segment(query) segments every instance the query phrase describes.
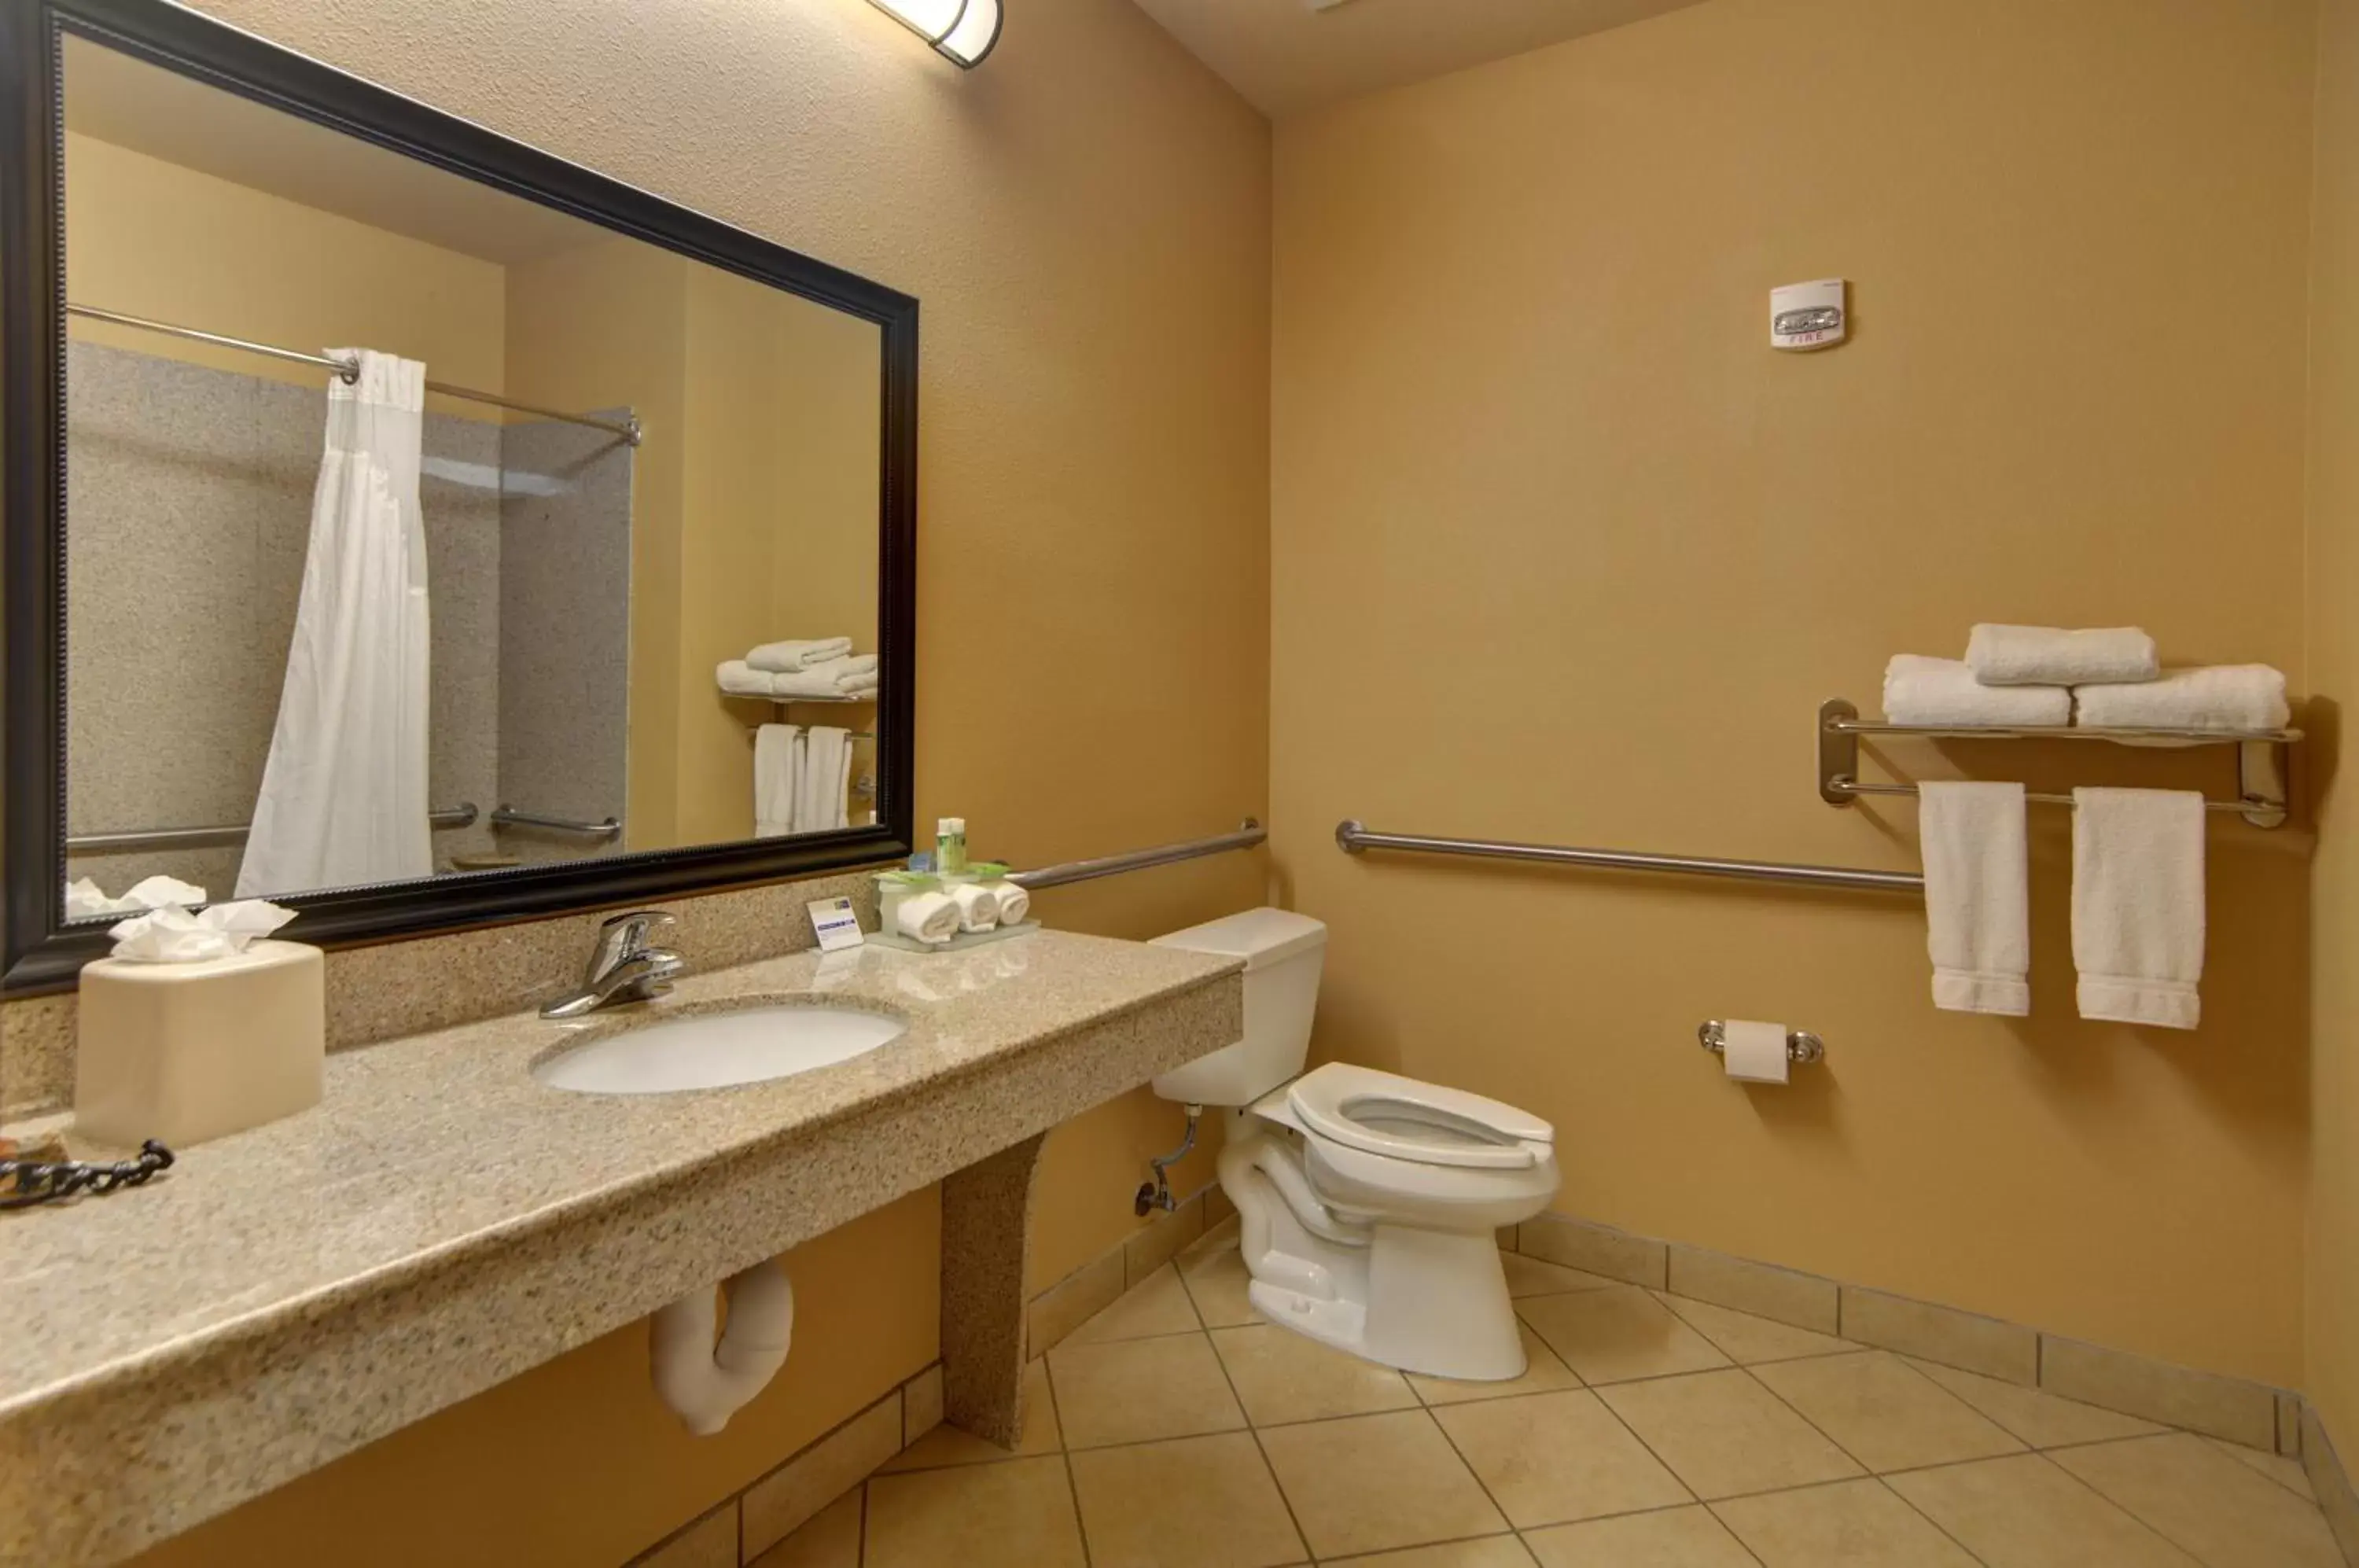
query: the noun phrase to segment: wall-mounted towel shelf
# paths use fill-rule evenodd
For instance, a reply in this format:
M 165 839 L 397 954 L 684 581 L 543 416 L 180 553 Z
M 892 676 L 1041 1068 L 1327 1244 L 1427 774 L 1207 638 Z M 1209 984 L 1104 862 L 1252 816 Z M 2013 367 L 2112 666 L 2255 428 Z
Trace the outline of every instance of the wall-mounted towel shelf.
M 1821 702 L 1818 722 L 1818 786 L 1822 800 L 1845 806 L 1864 796 L 1914 796 L 1918 791 L 1912 784 L 1865 784 L 1859 780 L 1859 748 L 1861 736 L 1893 735 L 1940 739 L 2098 741 L 2153 747 L 2236 746 L 2238 761 L 2238 794 L 2235 800 L 2206 801 L 2209 811 L 2237 813 L 2256 828 L 2277 828 L 2288 819 L 2288 747 L 2304 737 L 2299 729 L 2241 731 L 2165 728 L 2053 727 L 2004 728 L 1913 726 L 1861 719 L 1854 704 L 1841 698 Z M 2026 796 L 2033 803 L 2070 806 L 2071 796 L 2036 793 Z

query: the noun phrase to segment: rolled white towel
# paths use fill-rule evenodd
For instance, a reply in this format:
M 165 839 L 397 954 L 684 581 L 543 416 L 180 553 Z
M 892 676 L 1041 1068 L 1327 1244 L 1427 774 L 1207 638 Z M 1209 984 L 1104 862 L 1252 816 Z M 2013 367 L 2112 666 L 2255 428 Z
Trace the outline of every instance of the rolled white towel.
M 974 932 L 990 931 L 999 923 L 999 904 L 993 895 L 982 883 L 959 883 L 949 887 L 949 895 L 956 905 L 959 914 L 959 929 L 962 931 Z
M 768 697 L 774 694 L 774 678 L 768 673 L 753 669 L 745 660 L 734 659 L 723 662 L 716 667 L 716 683 L 724 694 L 760 697 Z
M 2075 723 L 2087 727 L 2155 727 L 2215 730 L 2272 730 L 2284 728 L 2290 718 L 2284 674 L 2272 667 L 2256 664 L 2174 670 L 2149 682 L 2085 684 L 2073 689 L 2078 709 Z
M 947 943 L 957 932 L 960 926 L 960 909 L 951 897 L 940 892 L 915 893 L 900 899 L 896 909 L 896 925 L 902 936 L 929 944 Z
M 1977 624 L 1971 630 L 1965 660 L 1979 683 L 1995 686 L 2038 685 L 2070 686 L 2096 682 L 2115 683 L 2151 681 L 2160 673 L 2154 638 L 2137 626 L 2073 630 L 2010 625 Z
M 1026 888 L 1010 881 L 1001 880 L 983 884 L 984 889 L 992 894 L 997 904 L 999 924 L 1013 925 L 1022 922 L 1028 914 L 1029 896 Z
M 1983 727 L 2009 728 L 2064 727 L 2071 722 L 2072 694 L 2067 688 L 2049 686 L 1990 687 L 1978 682 L 1965 662 L 1904 654 L 1890 659 L 1883 685 L 1886 721 L 1897 724 L 1962 729 Z
M 790 639 L 763 644 L 749 651 L 744 661 L 756 670 L 777 673 L 795 672 L 849 654 L 853 645 L 849 637 L 813 639 Z

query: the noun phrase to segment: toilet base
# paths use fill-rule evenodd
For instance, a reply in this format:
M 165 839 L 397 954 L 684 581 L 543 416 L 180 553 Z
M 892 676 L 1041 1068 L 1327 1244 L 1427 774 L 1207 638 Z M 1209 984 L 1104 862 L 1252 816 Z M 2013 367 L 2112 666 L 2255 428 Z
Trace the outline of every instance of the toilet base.
M 1493 1230 L 1453 1232 L 1375 1221 L 1341 1221 L 1312 1195 L 1299 1153 L 1281 1137 L 1263 1134 L 1230 1144 L 1220 1158 L 1221 1184 L 1239 1212 L 1241 1255 L 1252 1279 L 1248 1299 L 1268 1321 L 1376 1363 L 1419 1374 L 1472 1381 L 1504 1381 L 1522 1376 L 1527 1361 Z

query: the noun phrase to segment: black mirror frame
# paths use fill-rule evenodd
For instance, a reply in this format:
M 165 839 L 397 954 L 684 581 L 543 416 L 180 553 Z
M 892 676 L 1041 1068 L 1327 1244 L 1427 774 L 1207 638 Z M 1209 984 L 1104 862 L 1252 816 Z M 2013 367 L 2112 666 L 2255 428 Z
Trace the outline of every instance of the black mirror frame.
M 0 869 L 5 875 L 0 990 L 12 996 L 72 987 L 82 964 L 108 947 L 101 924 L 64 922 L 65 758 L 64 693 L 65 433 L 60 38 L 67 31 L 244 97 L 877 323 L 882 340 L 877 823 L 810 835 L 637 853 L 291 896 L 282 900 L 299 911 L 287 936 L 331 947 L 376 942 L 810 876 L 905 857 L 913 844 L 915 564 L 919 304 L 916 299 L 161 0 L 14 0 L 0 39 L 0 607 L 5 605 Z

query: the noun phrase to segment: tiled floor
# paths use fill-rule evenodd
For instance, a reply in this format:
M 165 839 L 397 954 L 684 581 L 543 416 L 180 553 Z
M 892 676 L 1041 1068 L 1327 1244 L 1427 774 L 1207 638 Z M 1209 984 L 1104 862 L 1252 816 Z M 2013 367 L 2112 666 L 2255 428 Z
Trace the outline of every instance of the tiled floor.
M 2296 1463 L 1767 1321 L 1509 1255 L 1506 1260 L 1532 1365 L 1517 1383 L 1476 1385 L 1399 1376 L 1260 1322 L 1247 1301 L 1231 1223 L 1142 1283 L 1033 1366 L 1027 1438 L 1017 1455 L 940 1428 L 766 1556 L 760 1568 L 1275 1568 L 1314 1562 L 1426 1568 L 2343 1568 Z

